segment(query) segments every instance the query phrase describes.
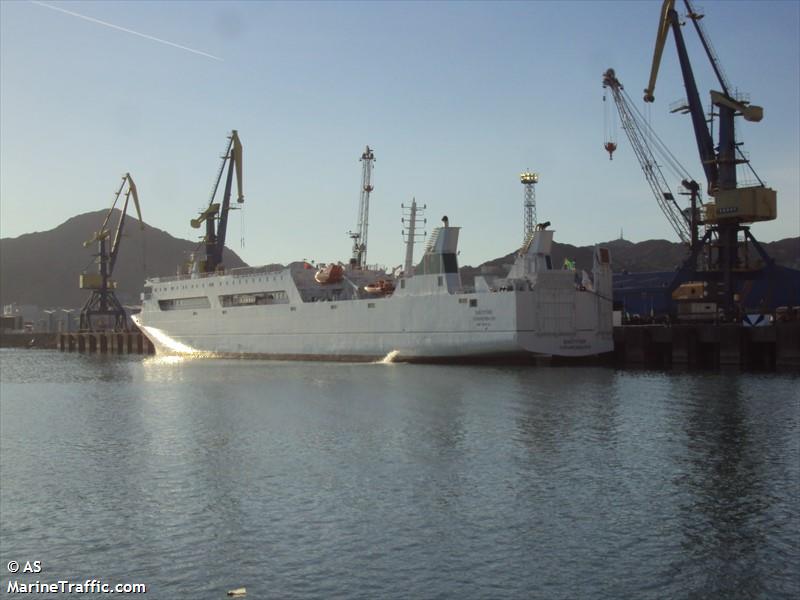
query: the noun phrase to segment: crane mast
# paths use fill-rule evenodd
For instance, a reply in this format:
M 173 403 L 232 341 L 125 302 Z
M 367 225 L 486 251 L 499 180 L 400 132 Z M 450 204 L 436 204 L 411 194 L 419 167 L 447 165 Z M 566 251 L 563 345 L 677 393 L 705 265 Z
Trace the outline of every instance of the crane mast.
M 373 151 L 367 146 L 360 159 L 362 163 L 362 174 L 358 215 L 357 231 L 348 233 L 353 241 L 353 248 L 352 252 L 351 265 L 358 268 L 363 268 L 366 266 L 369 214 L 369 204 L 370 194 L 374 188 L 372 184 L 372 176 L 373 164 L 375 160 Z
M 98 250 L 95 255 L 98 268 L 97 273 L 82 273 L 79 282 L 80 288 L 92 291 L 80 313 L 80 331 L 93 331 L 108 327 L 108 320 L 113 320 L 112 331 L 125 331 L 127 323 L 126 314 L 114 291 L 118 283 L 112 279 L 121 244 L 129 201 L 132 197 L 140 224 L 140 229 L 144 230 L 137 189 L 130 173 L 126 173 L 116 192 L 113 202 L 103 221 L 99 230 L 88 240 L 82 244 L 87 248 L 96 242 Z M 124 195 L 124 199 L 110 249 L 108 247 L 108 242 L 111 237 L 109 222 L 119 199 Z M 103 325 L 98 320 L 101 316 L 104 320 Z
M 237 130 L 233 130 L 227 139 L 227 144 L 214 182 L 208 207 L 199 213 L 198 217 L 190 221 L 190 225 L 197 229 L 205 222 L 206 232 L 203 239 L 206 257 L 200 264 L 200 271 L 206 273 L 214 272 L 222 267 L 223 253 L 225 245 L 229 210 L 232 210 L 230 203 L 234 172 L 236 176 L 237 194 L 237 203 L 241 205 L 244 201 L 242 179 L 242 160 L 243 150 Z M 221 203 L 215 202 L 215 198 L 226 166 L 228 167 L 222 201 Z

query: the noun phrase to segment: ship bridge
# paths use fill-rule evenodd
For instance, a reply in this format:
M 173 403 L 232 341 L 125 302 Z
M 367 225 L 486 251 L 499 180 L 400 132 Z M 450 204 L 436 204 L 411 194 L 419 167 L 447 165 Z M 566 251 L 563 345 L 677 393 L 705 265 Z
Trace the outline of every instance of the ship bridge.
M 441 293 L 452 294 L 462 291 L 462 287 L 457 258 L 457 251 L 460 227 L 451 227 L 446 216 L 442 218 L 443 226 L 434 229 L 425 248 L 424 254 L 419 264 L 414 271 L 414 277 L 400 279 L 400 286 L 395 293 L 400 295 L 409 294 L 437 294 Z

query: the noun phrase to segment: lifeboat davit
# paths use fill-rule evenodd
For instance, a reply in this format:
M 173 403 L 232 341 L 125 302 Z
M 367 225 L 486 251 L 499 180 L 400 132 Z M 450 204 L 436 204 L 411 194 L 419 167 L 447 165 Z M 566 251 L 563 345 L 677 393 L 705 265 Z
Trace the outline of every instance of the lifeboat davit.
M 330 265 L 324 266 L 317 271 L 314 278 L 319 284 L 329 284 L 336 283 L 342 280 L 343 274 L 343 267 L 338 264 L 328 264 Z
M 371 294 L 379 294 L 384 295 L 392 293 L 395 289 L 394 282 L 381 279 L 381 280 L 369 284 L 364 287 L 364 291 Z

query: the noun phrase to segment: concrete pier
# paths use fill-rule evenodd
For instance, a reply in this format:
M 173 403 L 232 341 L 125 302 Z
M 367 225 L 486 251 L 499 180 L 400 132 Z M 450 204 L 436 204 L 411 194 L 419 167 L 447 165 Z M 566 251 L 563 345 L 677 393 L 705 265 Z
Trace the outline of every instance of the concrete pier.
M 777 323 L 762 327 L 746 327 L 736 324 L 631 325 L 614 328 L 614 365 L 622 367 L 632 366 L 702 368 L 737 367 L 745 369 L 800 370 L 800 322 Z
M 96 353 L 107 354 L 154 354 L 155 350 L 151 342 L 140 332 L 77 332 L 62 333 L 58 335 L 58 348 L 63 352 Z
M 536 360 L 537 365 L 601 364 L 621 368 L 629 367 L 715 369 L 722 367 L 736 367 L 747 370 L 800 371 L 800 321 L 773 323 L 763 327 L 745 327 L 735 324 L 628 325 L 614 328 L 614 351 L 600 357 L 589 357 L 583 360 L 565 360 L 558 357 Z M 138 332 L 111 332 L 43 334 L 1 333 L 0 346 L 6 347 L 57 349 L 67 352 L 115 354 L 154 354 L 154 347 L 148 339 Z

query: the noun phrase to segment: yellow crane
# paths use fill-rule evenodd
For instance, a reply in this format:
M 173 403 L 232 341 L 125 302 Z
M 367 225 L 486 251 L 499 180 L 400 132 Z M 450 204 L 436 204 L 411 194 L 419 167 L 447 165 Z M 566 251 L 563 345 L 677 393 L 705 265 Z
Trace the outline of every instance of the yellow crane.
M 198 230 L 204 222 L 206 226 L 206 233 L 203 239 L 205 247 L 206 258 L 200 264 L 200 272 L 211 273 L 222 267 L 222 260 L 227 228 L 228 213 L 231 208 L 230 203 L 234 171 L 236 175 L 237 191 L 237 204 L 244 203 L 242 180 L 242 161 L 243 149 L 236 129 L 229 135 L 226 149 L 223 154 L 222 159 L 212 191 L 208 207 L 199 213 L 197 218 L 190 220 L 190 226 Z M 227 163 L 228 169 L 222 203 L 214 201 Z
M 114 292 L 118 284 L 112 277 L 120 248 L 129 200 L 132 199 L 140 222 L 140 229 L 144 230 L 137 189 L 130 173 L 125 173 L 113 201 L 98 231 L 94 232 L 93 236 L 82 244 L 85 248 L 97 243 L 96 262 L 98 266 L 97 273 L 81 273 L 79 283 L 81 289 L 91 290 L 91 295 L 80 312 L 80 330 L 85 331 L 94 331 L 99 329 L 126 330 L 127 321 L 125 312 Z M 110 219 L 119 200 L 124 194 L 124 201 L 120 211 L 120 217 L 115 229 L 110 249 L 108 247 L 108 241 L 111 237 Z

